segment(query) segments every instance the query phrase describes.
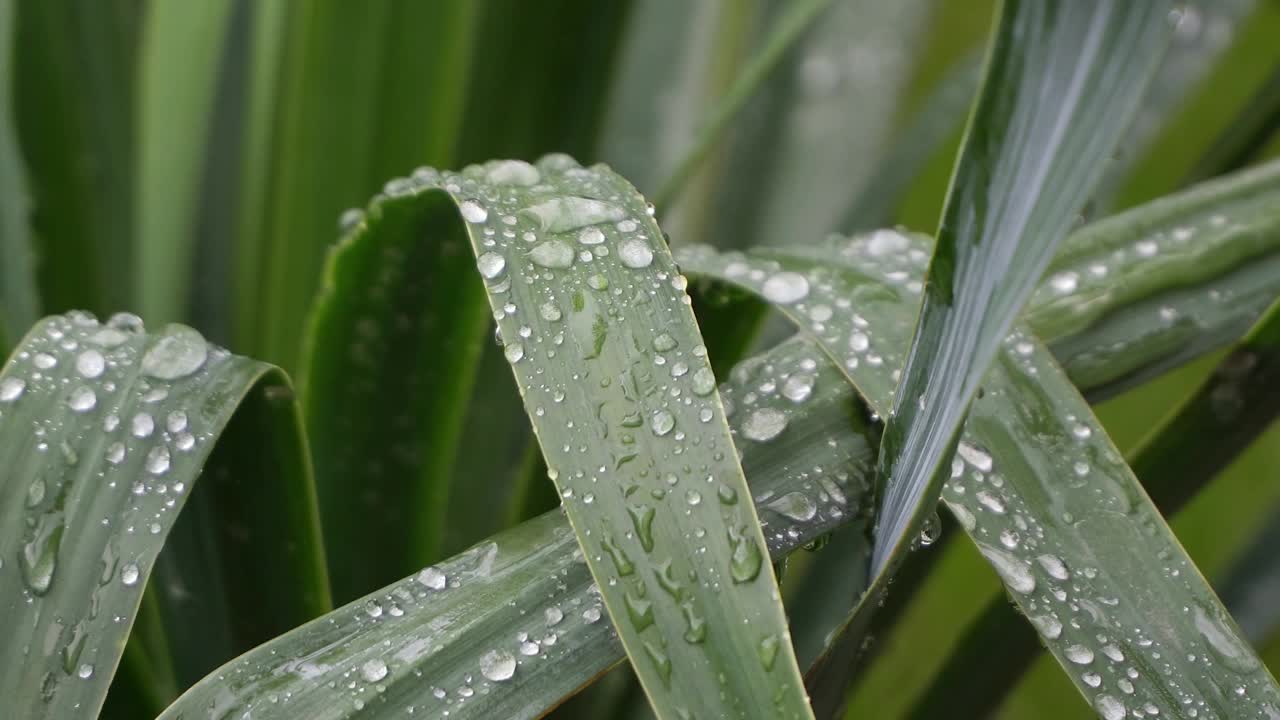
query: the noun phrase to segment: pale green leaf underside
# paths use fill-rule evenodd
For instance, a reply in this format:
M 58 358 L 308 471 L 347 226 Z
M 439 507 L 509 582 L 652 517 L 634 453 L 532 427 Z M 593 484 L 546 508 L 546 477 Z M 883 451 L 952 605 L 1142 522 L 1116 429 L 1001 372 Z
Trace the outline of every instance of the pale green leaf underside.
M 1183 706 L 1202 707 L 1226 717 L 1262 717 L 1280 705 L 1280 691 L 1222 608 L 1093 417 L 1088 406 L 1035 337 L 1019 329 L 1008 338 L 983 384 L 984 396 L 974 405 L 942 498 L 989 561 L 1079 689 L 1101 715 L 1157 709 L 1165 716 L 1175 716 Z M 928 246 L 920 238 L 882 231 L 818 249 L 725 257 L 704 251 L 680 255 L 686 269 L 710 274 L 769 297 L 769 285 L 785 274 L 805 279 L 807 295 L 779 306 L 843 368 L 874 410 L 887 412 L 904 349 Z M 859 629 L 881 596 L 874 588 L 862 598 L 850 624 Z M 836 641 L 835 648 L 857 644 L 855 637 Z M 852 658 L 835 654 L 828 662 L 845 663 Z

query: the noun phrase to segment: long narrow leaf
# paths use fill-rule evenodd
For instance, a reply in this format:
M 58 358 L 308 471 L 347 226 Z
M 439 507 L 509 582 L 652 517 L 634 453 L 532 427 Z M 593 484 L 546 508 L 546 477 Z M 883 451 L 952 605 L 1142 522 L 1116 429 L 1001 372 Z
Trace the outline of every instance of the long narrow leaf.
M 1128 122 L 1172 32 L 1169 3 L 1119 4 L 1095 1 L 1007 0 L 979 99 L 953 180 L 925 287 L 923 307 L 885 432 L 878 478 L 884 493 L 878 509 L 872 576 L 880 577 L 919 529 L 948 475 L 945 460 L 955 445 L 967 409 L 997 349 L 1047 265 Z
M 17 140 L 11 96 L 13 58 L 11 52 L 0 52 L 0 257 L 4 258 L 0 265 L 0 357 L 7 357 L 11 346 L 38 316 L 39 300 L 36 289 L 32 248 L 27 217 L 28 201 L 24 166 Z M 15 4 L 13 0 L 0 0 L 0 48 L 9 49 L 13 47 L 15 24 Z
M 299 427 L 286 380 L 273 368 L 210 346 L 193 330 L 175 325 L 154 336 L 141 333 L 136 318 L 120 317 L 102 326 L 84 313 L 46 319 L 34 328 L 0 375 L 0 458 L 7 469 L 0 486 L 2 512 L 0 622 L 6 633 L 0 691 L 15 718 L 93 716 L 104 699 L 148 578 L 202 467 L 227 478 L 206 483 L 224 522 L 217 532 L 240 540 L 224 548 L 221 567 L 185 568 L 182 573 L 234 572 L 242 582 L 227 617 L 187 616 L 187 622 L 227 623 L 237 652 L 327 608 L 327 588 L 316 536 L 304 447 L 282 442 Z M 284 448 L 278 474 L 256 482 L 245 477 L 246 460 L 274 459 L 269 448 Z M 289 532 L 293 545 L 264 543 L 245 550 L 264 526 Z M 181 574 L 158 574 L 167 579 L 161 592 L 182 595 Z M 228 428 L 240 438 L 211 456 L 216 439 Z M 232 419 L 236 408 L 246 401 L 255 408 Z
M 450 560 L 414 577 L 407 594 L 390 587 L 332 615 L 265 645 L 205 679 L 168 711 L 167 717 L 196 716 L 225 700 L 228 707 L 259 713 L 288 698 L 281 712 L 303 707 L 331 709 L 334 718 L 359 712 L 339 681 L 382 673 L 376 659 L 387 663 L 386 680 L 362 680 L 355 700 L 392 715 L 413 707 L 422 712 L 443 707 L 455 717 L 489 717 L 507 708 L 519 717 L 537 716 L 625 656 L 612 634 L 601 629 L 608 619 L 587 623 L 576 620 L 599 604 L 584 564 L 573 558 L 571 532 L 563 515 L 552 514 L 493 540 L 512 573 L 489 571 L 482 582 L 453 582 L 476 566 L 475 552 Z M 788 420 L 774 441 L 744 441 L 742 462 L 759 505 L 775 504 L 760 512 L 769 529 L 766 539 L 775 558 L 853 519 L 868 490 L 867 464 L 857 456 L 828 455 L 832 450 L 851 451 L 871 439 L 849 421 L 857 398 L 809 340 L 797 338 L 749 362 L 720 389 L 730 403 L 756 395 L 756 410 L 775 409 Z M 477 679 L 482 657 L 498 648 L 517 656 L 517 682 L 496 685 Z M 338 636 L 363 648 L 383 647 L 385 654 L 361 651 L 347 657 L 333 643 Z M 1092 244 L 1103 257 L 1134 240 L 1129 235 L 1107 234 L 1118 245 Z M 819 497 L 812 519 L 805 502 L 792 495 L 796 491 Z M 903 247 L 894 234 L 886 234 L 876 247 Z M 730 418 L 739 429 L 754 413 L 735 411 Z M 1122 262 L 1139 266 L 1151 259 L 1131 253 Z M 842 512 L 818 512 L 830 499 Z M 1043 326 L 1044 336 L 1061 339 L 1050 326 Z M 742 304 L 733 302 L 723 313 L 739 312 Z M 445 596 L 426 592 L 423 587 L 448 590 Z M 516 570 L 537 567 L 532 579 Z M 784 461 L 785 456 L 806 458 L 804 464 Z M 1117 362 L 1129 362 L 1125 352 L 1116 352 Z M 514 616 L 525 625 L 510 626 Z M 487 542 L 476 552 L 489 553 Z M 1095 360 L 1105 368 L 1105 354 Z
M 537 717 L 625 657 L 564 514 L 559 509 L 507 531 L 454 558 L 432 566 L 240 657 L 197 685 L 164 714 L 165 718 L 204 717 L 212 707 L 242 712 L 323 718 L 403 716 L 410 708 L 429 717 L 448 711 L 452 718 Z M 751 360 L 720 388 L 726 401 L 740 405 L 733 415 L 740 439 L 744 420 L 755 411 L 786 418 L 786 425 L 770 443 L 742 439 L 743 465 L 752 478 L 752 493 L 760 509 L 770 553 L 777 559 L 857 516 L 868 489 L 875 437 L 866 420 L 858 415 L 854 393 L 811 343 L 797 338 Z M 489 661 L 513 657 L 516 669 L 508 680 L 494 680 L 484 673 Z M 766 383 L 775 390 L 760 393 Z
M 1072 386 L 1032 336 L 1016 331 L 1005 343 L 998 363 L 985 381 L 986 397 L 974 405 L 968 431 L 949 470 L 950 481 L 942 498 L 997 572 L 1079 689 L 1105 718 L 1131 708 L 1172 713 L 1183 704 L 1201 704 L 1224 716 L 1261 711 L 1280 698 L 1280 692 L 1173 537 Z M 781 308 L 820 343 L 833 362 L 839 362 L 874 410 L 885 412 L 904 347 L 924 252 L 903 236 L 878 233 L 820 251 L 762 254 L 733 262 L 707 255 L 681 257 L 685 264 L 767 295 L 779 277 L 802 278 L 811 292 Z M 857 654 L 845 654 L 848 643 L 838 639 L 826 663 L 819 666 L 815 709 L 825 714 L 839 707 L 842 685 L 823 682 L 831 672 L 838 679 Z M 872 588 L 863 597 L 843 634 L 850 638 L 864 626 L 881 595 Z M 837 308 L 837 298 L 852 298 L 855 309 L 813 318 L 814 308 Z M 1122 556 L 1101 551 L 1102 544 L 1122 544 L 1130 550 Z M 1218 669 L 1207 677 L 1198 662 L 1209 657 Z M 1247 688 L 1243 694 L 1221 693 L 1224 682 Z

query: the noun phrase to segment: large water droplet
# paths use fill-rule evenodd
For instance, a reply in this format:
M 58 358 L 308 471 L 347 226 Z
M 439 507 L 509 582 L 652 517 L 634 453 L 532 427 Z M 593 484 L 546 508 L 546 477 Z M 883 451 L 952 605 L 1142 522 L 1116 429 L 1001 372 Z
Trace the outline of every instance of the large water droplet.
M 1233 671 L 1242 674 L 1253 673 L 1259 666 L 1259 662 L 1252 650 L 1223 620 L 1197 604 L 1194 608 L 1194 621 L 1196 628 L 1214 655 L 1227 667 Z
M 97 397 L 95 393 L 91 388 L 84 386 L 80 386 L 73 390 L 68 400 L 68 406 L 73 410 L 77 412 L 86 412 L 92 410 L 97 405 Z
M 152 377 L 168 380 L 178 379 L 192 374 L 203 366 L 208 356 L 208 345 L 200 333 L 186 326 L 171 324 L 165 328 L 159 340 L 149 348 L 143 357 L 141 365 L 142 372 Z
M 477 266 L 484 279 L 493 279 L 501 275 L 506 266 L 505 258 L 501 255 L 495 252 L 485 252 L 478 257 Z
M 654 256 L 652 249 L 645 241 L 638 238 L 632 238 L 623 242 L 619 248 L 619 256 L 623 264 L 628 267 L 637 269 L 647 267 L 652 263 Z
M 730 530 L 730 541 L 732 547 L 730 569 L 733 582 L 738 583 L 750 582 L 758 577 L 763 561 L 762 554 L 755 540 L 748 533 Z
M 374 658 L 365 662 L 361 667 L 361 674 L 364 679 L 369 682 L 376 682 L 380 681 L 386 677 L 388 673 L 388 668 L 385 662 L 378 658 Z
M 167 447 L 162 444 L 151 449 L 146 457 L 144 465 L 146 470 L 153 475 L 160 476 L 165 474 L 169 471 L 171 464 L 171 458 L 170 453 Z
M 777 636 L 771 634 L 761 640 L 758 647 L 758 656 L 762 665 L 766 671 L 772 670 L 775 663 L 779 646 L 779 641 Z
M 768 278 L 763 285 L 762 292 L 766 299 L 776 304 L 790 304 L 804 299 L 809 293 L 809 282 L 804 276 L 794 272 L 784 271 L 775 274 Z
M 805 373 L 791 375 L 784 383 L 782 389 L 782 394 L 790 400 L 797 403 L 805 402 L 812 394 L 815 382 L 815 376 Z
M 1085 665 L 1092 663 L 1095 657 L 1093 651 L 1089 648 L 1083 645 L 1077 644 L 1073 644 L 1064 649 L 1064 654 L 1068 660 L 1076 664 Z
M 523 209 L 520 213 L 533 217 L 544 231 L 563 232 L 606 222 L 615 222 L 625 217 L 625 212 L 619 208 L 608 203 L 588 198 L 570 196 L 554 198 Z
M 537 168 L 530 163 L 518 160 L 496 161 L 490 165 L 486 175 L 489 182 L 496 184 L 526 186 L 532 186 L 541 181 L 541 175 Z
M 692 376 L 692 388 L 695 394 L 702 396 L 709 395 L 715 388 L 715 379 L 713 371 L 708 367 L 704 366 L 695 371 Z
M 26 383 L 24 379 L 13 377 L 8 377 L 0 381 L 0 402 L 7 403 L 15 402 L 23 393 L 26 387 Z
M 76 361 L 76 369 L 82 376 L 88 379 L 92 379 L 100 377 L 105 370 L 105 357 L 97 350 L 90 349 L 78 354 Z
M 547 268 L 558 269 L 569 268 L 574 262 L 575 254 L 571 246 L 560 240 L 549 240 L 535 246 L 529 253 L 530 258 L 535 264 Z
M 132 586 L 136 585 L 140 577 L 140 572 L 138 566 L 133 563 L 128 563 L 121 568 L 121 582 L 126 586 Z
M 434 567 L 428 567 L 420 572 L 416 578 L 417 582 L 426 587 L 433 590 L 442 590 L 446 587 L 447 579 L 445 574 Z
M 816 516 L 817 506 L 809 496 L 801 492 L 794 491 L 784 495 L 769 503 L 768 507 L 777 512 L 795 521 L 804 522 L 811 520 Z
M 468 199 L 460 203 L 460 211 L 464 219 L 470 223 L 482 223 L 486 221 L 488 217 L 488 211 L 481 205 L 477 201 Z
M 788 422 L 785 414 L 773 408 L 758 408 L 750 413 L 741 427 L 742 434 L 748 439 L 759 442 L 766 442 L 775 438 L 785 430 Z
M 979 549 L 992 565 L 1008 587 L 1020 593 L 1026 594 L 1035 590 L 1036 581 L 1028 566 L 1016 557 L 1002 550 L 980 543 Z
M 658 436 L 664 436 L 671 432 L 675 424 L 675 419 L 671 412 L 664 409 L 653 413 L 650 419 L 650 426 L 653 433 Z
M 1123 720 L 1127 715 L 1127 710 L 1123 703 L 1111 696 L 1106 694 L 1098 694 L 1094 700 L 1094 705 L 1103 720 Z
M 65 527 L 59 516 L 57 519 L 47 518 L 36 527 L 32 539 L 24 545 L 20 557 L 20 567 L 24 581 L 33 594 L 41 596 L 47 593 L 52 583 L 57 565 L 57 556 Z

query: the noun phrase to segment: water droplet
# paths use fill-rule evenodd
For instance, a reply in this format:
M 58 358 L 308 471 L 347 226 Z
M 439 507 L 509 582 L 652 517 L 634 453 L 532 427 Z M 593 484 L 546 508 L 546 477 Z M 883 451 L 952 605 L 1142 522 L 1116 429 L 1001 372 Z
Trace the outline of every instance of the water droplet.
M 378 682 L 385 678 L 388 674 L 388 668 L 385 662 L 378 658 L 374 658 L 365 662 L 361 667 L 361 676 L 368 682 Z
M 541 175 L 537 168 L 528 162 L 517 160 L 501 160 L 491 164 L 486 174 L 488 181 L 495 184 L 526 186 L 536 185 L 541 179 Z
M 633 528 L 642 547 L 647 552 L 652 551 L 654 546 L 652 526 L 655 515 L 654 506 L 642 505 L 628 506 L 628 512 L 632 520 Z
M 712 370 L 708 367 L 702 367 L 693 373 L 692 378 L 692 388 L 695 394 L 702 396 L 710 395 L 715 388 L 715 378 Z
M 910 246 L 907 238 L 894 230 L 886 229 L 880 229 L 871 233 L 866 242 L 865 248 L 870 255 L 880 257 L 904 251 Z
M 420 572 L 416 578 L 417 582 L 426 587 L 433 590 L 443 590 L 446 586 L 447 579 L 444 573 L 433 567 L 428 567 Z
M 749 582 L 757 578 L 763 562 L 762 553 L 757 543 L 748 533 L 730 530 L 730 540 L 732 548 L 730 568 L 732 581 L 739 584 Z
M 77 670 L 77 676 L 82 679 L 89 679 L 93 676 L 95 668 L 92 664 L 85 663 L 80 665 Z
M 163 445 L 159 445 L 150 450 L 145 460 L 145 468 L 149 473 L 159 476 L 166 474 L 170 468 L 171 464 L 170 452 L 167 447 Z
M 1259 662 L 1252 650 L 1216 613 L 1212 613 L 1197 604 L 1194 609 L 1194 622 L 1197 629 L 1215 656 L 1226 666 L 1233 671 L 1242 674 L 1253 673 L 1259 666 Z
M 784 271 L 773 275 L 765 281 L 762 290 L 763 295 L 768 301 L 778 304 L 789 304 L 797 302 L 805 298 L 809 292 L 809 282 L 804 276 L 794 272 Z
M 128 563 L 121 568 L 121 582 L 126 586 L 134 586 L 139 581 L 140 573 L 138 566 L 133 563 Z
M 173 380 L 188 376 L 200 369 L 204 364 L 208 355 L 208 346 L 202 335 L 193 329 L 182 325 L 172 324 L 166 327 L 158 340 L 144 354 L 141 364 L 142 372 L 152 377 L 167 380 Z
M 1026 594 L 1032 592 L 1036 586 L 1036 581 L 1027 565 L 1014 556 L 1002 550 L 985 545 L 980 544 L 979 549 L 992 565 L 1008 587 L 1020 593 Z
M 1058 294 L 1067 294 L 1075 291 L 1078 286 L 1078 277 L 1076 273 L 1067 271 L 1053 275 L 1050 279 L 1050 285 Z
M 90 349 L 78 354 L 76 361 L 76 370 L 85 378 L 92 379 L 100 377 L 103 373 L 105 369 L 105 359 L 101 353 L 96 350 Z
M 501 275 L 505 269 L 506 265 L 505 257 L 495 252 L 485 252 L 478 257 L 477 264 L 478 270 L 485 279 L 494 279 Z
M 105 457 L 110 464 L 117 465 L 124 460 L 126 449 L 124 444 L 120 442 L 115 442 L 108 446 L 105 452 Z
M 926 518 L 919 535 L 919 542 L 922 547 L 927 547 L 933 544 L 940 538 L 942 531 L 942 527 L 940 519 L 936 511 L 929 514 Z
M 140 439 L 148 437 L 153 433 L 155 425 L 154 420 L 150 414 L 146 413 L 138 413 L 132 418 L 130 431 L 133 436 Z
M 672 669 L 672 665 L 670 660 L 666 653 L 648 641 L 644 641 L 643 646 L 647 656 L 649 657 L 665 686 L 669 687 Z
M 965 442 L 961 441 L 957 447 L 958 454 L 966 461 L 982 472 L 990 472 L 993 467 L 993 461 L 991 456 L 987 453 Z
M 52 583 L 57 565 L 57 556 L 65 527 L 61 521 L 52 522 L 44 521 L 37 526 L 34 537 L 24 545 L 19 557 L 22 576 L 25 583 L 35 595 L 42 596 L 47 593 Z
M 625 266 L 636 269 L 648 267 L 652 263 L 654 256 L 653 251 L 645 241 L 638 238 L 632 238 L 623 242 L 619 247 L 619 257 Z
M 1058 580 L 1066 580 L 1070 578 L 1070 573 L 1061 559 L 1054 555 L 1045 553 L 1037 557 L 1037 561 L 1047 574 Z
M 460 211 L 464 219 L 470 223 L 484 223 L 488 217 L 488 211 L 481 205 L 477 201 L 468 199 L 460 203 Z
M 866 334 L 860 331 L 854 331 L 850 336 L 849 344 L 851 349 L 857 352 L 863 352 L 869 349 L 870 339 Z
M 0 402 L 7 403 L 15 402 L 25 392 L 26 383 L 24 379 L 13 377 L 8 377 L 0 381 Z
M 608 203 L 588 198 L 568 196 L 555 198 L 523 209 L 521 214 L 533 217 L 543 230 L 554 232 L 565 232 L 591 225 L 622 220 L 625 216 L 624 211 Z
M 758 647 L 758 656 L 761 663 L 767 672 L 772 670 L 776 659 L 779 646 L 779 641 L 777 636 L 771 634 L 761 640 Z
M 593 606 L 583 611 L 582 616 L 585 622 L 589 624 L 593 624 L 599 621 L 601 617 L 601 611 L 599 606 Z
M 1083 645 L 1075 644 L 1069 646 L 1064 650 L 1064 654 L 1068 660 L 1076 664 L 1082 665 L 1091 664 L 1095 656 L 1091 649 Z
M 172 433 L 179 433 L 185 430 L 188 424 L 188 416 L 184 411 L 179 410 L 171 412 L 167 417 L 166 422 L 167 430 Z
M 1030 620 L 1044 637 L 1050 640 L 1056 639 L 1060 637 L 1063 629 L 1062 623 L 1055 617 L 1051 615 L 1039 615 L 1037 616 L 1030 616 Z
M 514 364 L 523 359 L 525 353 L 523 344 L 519 342 L 514 342 L 504 347 L 504 355 L 509 362 Z
M 815 380 L 814 376 L 809 374 L 797 374 L 789 376 L 783 384 L 782 394 L 790 400 L 797 403 L 801 403 L 808 399 L 812 394 L 814 388 Z
M 550 322 L 558 322 L 562 317 L 562 312 L 555 304 L 548 302 L 541 305 L 539 311 L 540 317 L 544 320 Z
M 654 623 L 654 616 L 652 602 L 646 599 L 634 596 L 630 591 L 623 596 L 629 618 L 635 631 L 640 632 Z
M 675 418 L 668 410 L 658 410 L 651 415 L 650 422 L 650 427 L 653 433 L 658 436 L 664 436 L 671 432 L 675 424 Z
M 561 269 L 570 267 L 574 262 L 575 254 L 572 248 L 566 243 L 560 240 L 549 240 L 535 246 L 529 253 L 530 259 L 536 264 L 546 268 Z
M 578 241 L 583 244 L 588 245 L 598 245 L 604 243 L 605 237 L 603 233 L 599 228 L 593 227 L 589 227 L 582 230 L 578 236 Z
M 1111 696 L 1106 694 L 1099 694 L 1094 699 L 1094 705 L 1098 712 L 1102 720 L 1123 720 L 1127 715 L 1127 710 L 1123 703 Z
M 57 360 L 54 356 L 44 353 L 37 353 L 33 359 L 33 363 L 38 369 L 47 370 L 57 366 Z
M 686 502 L 691 506 L 697 506 L 701 504 L 702 500 L 702 495 L 697 489 L 691 489 L 686 492 Z
M 97 405 L 97 396 L 91 388 L 85 386 L 81 386 L 73 390 L 68 400 L 68 406 L 73 410 L 77 412 L 86 412 L 92 410 Z
M 555 626 L 563 620 L 563 613 L 558 606 L 547 607 L 544 613 L 544 618 L 545 622 L 548 627 Z
M 759 442 L 766 442 L 775 438 L 785 430 L 788 422 L 785 414 L 773 408 L 759 408 L 752 411 L 743 423 L 741 430 L 743 435 L 748 439 Z
M 769 503 L 769 508 L 797 522 L 805 522 L 813 519 L 817 513 L 817 506 L 810 497 L 800 491 L 792 491 Z
M 662 333 L 653 338 L 652 345 L 655 351 L 660 352 L 667 352 L 676 348 L 678 344 L 676 340 L 668 333 Z

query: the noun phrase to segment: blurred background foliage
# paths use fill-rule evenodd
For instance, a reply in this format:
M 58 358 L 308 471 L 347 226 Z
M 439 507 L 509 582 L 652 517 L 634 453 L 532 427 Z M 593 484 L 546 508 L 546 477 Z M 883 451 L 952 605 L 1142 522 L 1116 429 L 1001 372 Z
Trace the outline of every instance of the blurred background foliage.
M 26 197 L 0 205 L 0 262 L 12 269 L 25 266 L 30 243 L 36 287 L 10 279 L 0 286 L 0 351 L 6 352 L 36 316 L 82 307 L 103 316 L 122 309 L 136 310 L 150 323 L 188 321 L 213 341 L 296 372 L 306 314 L 344 209 L 363 205 L 386 181 L 423 165 L 451 167 L 498 157 L 530 159 L 556 151 L 611 164 L 649 196 L 657 198 L 743 73 L 802 0 L 371 0 L 357 3 L 322 0 L 0 0 L 0 198 Z M 821 13 L 781 56 L 660 213 L 673 244 L 703 242 L 725 247 L 816 242 L 829 232 L 889 223 L 931 233 L 936 225 L 994 6 L 992 0 L 833 0 L 807 3 Z M 1264 126 L 1250 130 L 1249 161 L 1280 155 L 1275 97 L 1280 61 L 1280 1 L 1224 0 L 1197 11 L 1182 26 L 1171 63 L 1087 215 L 1096 216 L 1167 194 L 1201 175 L 1207 159 L 1230 152 L 1246 118 L 1265 105 Z M 876 635 L 879 654 L 855 691 L 851 717 L 896 717 L 905 711 L 998 584 L 970 544 L 946 542 L 934 570 L 891 627 Z M 1172 521 L 1174 529 L 1197 563 L 1220 589 L 1264 529 L 1280 522 L 1280 437 L 1274 428 Z M 1120 448 L 1131 447 L 1215 365 L 1211 356 L 1101 405 L 1100 416 Z M 511 478 L 536 467 L 507 366 L 492 345 L 481 362 L 468 428 L 488 417 L 513 417 L 503 455 Z M 1003 706 L 1003 717 L 1085 717 L 1091 714 L 1053 661 L 1042 657 Z M 448 554 L 555 502 L 539 484 L 490 524 L 450 526 L 439 552 Z M 639 698 L 612 679 L 561 712 Z M 1274 672 L 1280 671 L 1280 627 L 1263 627 L 1253 638 Z M 811 557 L 792 561 L 786 586 L 800 588 Z M 855 212 L 868 191 L 880 192 L 873 214 Z

